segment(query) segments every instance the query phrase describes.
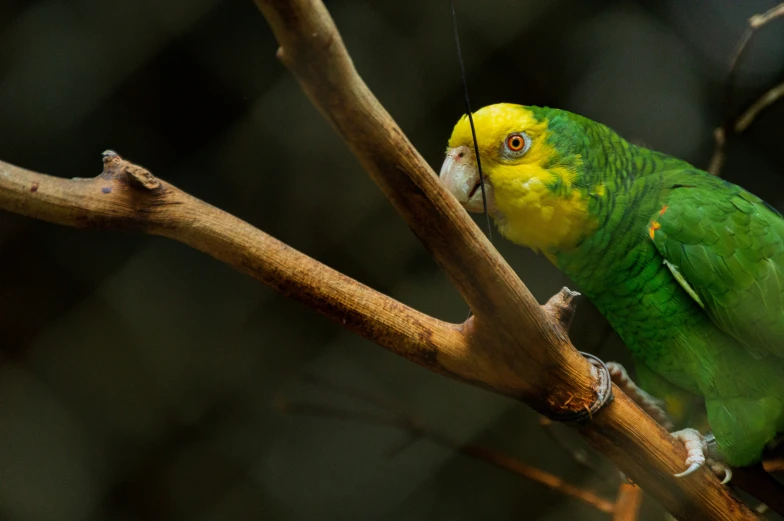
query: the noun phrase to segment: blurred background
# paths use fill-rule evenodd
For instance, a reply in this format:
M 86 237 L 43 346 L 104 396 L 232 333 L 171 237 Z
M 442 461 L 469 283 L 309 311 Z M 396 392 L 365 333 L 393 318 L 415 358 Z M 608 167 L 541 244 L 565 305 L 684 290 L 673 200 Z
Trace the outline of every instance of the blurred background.
M 620 480 L 616 471 L 560 424 L 544 430 L 534 412 L 514 401 L 434 375 L 367 342 L 194 250 L 162 238 L 69 229 L 0 212 L 0 520 L 405 520 L 610 519 L 587 504 L 389 426 L 339 419 L 335 409 L 414 419 L 459 441 L 495 448 L 612 500 Z M 101 171 L 101 151 L 110 148 L 192 194 L 234 214 L 313 257 L 420 310 L 450 321 L 464 321 L 468 308 L 275 56 L 276 42 L 251 0 L 114 1 L 4 0 L 0 4 L 0 159 L 62 177 L 92 177 Z M 627 138 L 706 167 L 713 148 L 712 131 L 724 118 L 723 87 L 731 54 L 750 16 L 776 5 L 772 1 L 577 1 L 456 1 L 473 106 L 503 101 L 562 107 L 610 125 Z M 327 3 L 361 75 L 431 165 L 438 170 L 451 128 L 464 109 L 447 2 L 334 0 Z M 781 153 L 784 102 L 764 113 L 747 133 L 729 143 L 725 176 L 784 208 L 784 159 Z M 784 21 L 762 28 L 752 41 L 738 75 L 733 114 L 784 77 Z M 496 238 L 498 247 L 541 302 L 568 283 L 544 258 Z M 571 334 L 576 347 L 629 363 L 623 347 L 588 301 L 582 301 Z M 664 519 L 664 513 L 648 498 L 640 519 Z M 292 414 L 293 404 L 315 405 L 316 414 Z

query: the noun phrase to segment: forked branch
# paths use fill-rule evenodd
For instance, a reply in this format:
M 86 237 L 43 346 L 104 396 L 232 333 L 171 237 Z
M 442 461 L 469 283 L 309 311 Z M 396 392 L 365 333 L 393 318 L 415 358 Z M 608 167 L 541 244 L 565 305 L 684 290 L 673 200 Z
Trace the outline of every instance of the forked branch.
M 756 14 L 749 18 L 747 27 L 740 39 L 730 60 L 729 70 L 724 85 L 724 120 L 721 126 L 714 129 L 714 150 L 708 166 L 707 171 L 714 175 L 719 175 L 723 167 L 726 157 L 726 148 L 727 140 L 733 136 L 741 134 L 747 129 L 760 113 L 784 96 L 784 82 L 765 92 L 737 117 L 732 117 L 733 105 L 733 98 L 736 76 L 742 59 L 745 55 L 749 43 L 757 30 L 776 19 L 784 17 L 784 1 L 776 6 L 761 14 Z
M 572 301 L 565 297 L 547 307 L 539 306 L 524 285 L 456 202 L 358 76 L 324 4 L 313 0 L 256 0 L 281 45 L 279 55 L 295 74 L 306 93 L 343 137 L 370 174 L 463 295 L 476 316 L 461 325 L 448 324 L 418 312 L 355 281 L 298 252 L 239 219 L 193 197 L 112 153 L 104 155 L 104 173 L 93 179 L 62 179 L 32 172 L 0 162 L 0 208 L 55 223 L 86 228 L 106 228 L 132 230 L 165 236 L 192 246 L 324 314 L 350 330 L 432 370 L 520 399 L 551 418 L 586 409 L 597 400 L 598 373 L 572 346 L 565 331 Z M 757 517 L 727 492 L 707 469 L 680 481 L 672 476 L 683 469 L 684 449 L 615 387 L 615 399 L 589 421 L 579 424 L 579 433 L 678 518 L 693 520 L 751 520 Z

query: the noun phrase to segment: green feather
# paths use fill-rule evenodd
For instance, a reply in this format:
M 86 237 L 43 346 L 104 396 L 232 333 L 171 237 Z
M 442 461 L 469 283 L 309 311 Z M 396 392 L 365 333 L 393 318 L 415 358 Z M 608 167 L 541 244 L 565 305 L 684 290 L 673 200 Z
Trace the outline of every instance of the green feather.
M 547 119 L 551 144 L 558 150 L 560 163 L 576 164 L 573 158 L 580 157 L 574 186 L 588 190 L 603 184 L 606 196 L 591 199 L 589 209 L 600 225 L 574 249 L 547 252 L 558 267 L 565 271 L 595 303 L 631 350 L 643 373 L 656 375 L 658 389 L 670 395 L 673 390 L 704 397 L 709 421 L 722 454 L 731 465 L 746 465 L 758 460 L 765 445 L 784 429 L 784 220 L 755 195 L 669 156 L 629 144 L 605 126 L 573 114 L 552 109 L 531 108 L 540 120 Z

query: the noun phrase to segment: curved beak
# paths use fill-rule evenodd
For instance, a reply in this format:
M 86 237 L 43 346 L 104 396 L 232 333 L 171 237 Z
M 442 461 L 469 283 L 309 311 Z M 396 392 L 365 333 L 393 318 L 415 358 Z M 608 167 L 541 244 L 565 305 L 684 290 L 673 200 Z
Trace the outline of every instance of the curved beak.
M 453 194 L 466 210 L 472 212 L 483 212 L 484 208 L 479 174 L 476 164 L 474 151 L 465 145 L 448 149 L 439 176 L 448 191 Z M 495 213 L 495 205 L 492 186 L 485 175 L 485 193 L 487 201 L 487 210 L 491 213 Z

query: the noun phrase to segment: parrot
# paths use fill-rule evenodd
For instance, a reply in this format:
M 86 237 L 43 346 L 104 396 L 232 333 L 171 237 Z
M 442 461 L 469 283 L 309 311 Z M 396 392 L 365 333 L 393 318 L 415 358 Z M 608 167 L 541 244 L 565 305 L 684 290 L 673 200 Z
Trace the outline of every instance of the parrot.
M 708 422 L 716 446 L 708 457 L 726 468 L 755 464 L 784 428 L 784 218 L 772 206 L 740 187 L 674 157 L 630 143 L 603 124 L 561 109 L 498 103 L 472 113 L 483 177 L 480 177 L 469 118 L 465 114 L 453 128 L 439 176 L 444 186 L 470 212 L 484 212 L 483 187 L 487 209 L 501 235 L 511 241 L 541 253 L 568 276 L 602 313 L 630 351 L 640 386 L 651 395 L 671 398 L 674 403 L 692 398 L 704 399 Z M 677 476 L 685 476 L 705 464 L 706 438 L 692 428 L 672 434 L 687 446 L 689 468 Z

